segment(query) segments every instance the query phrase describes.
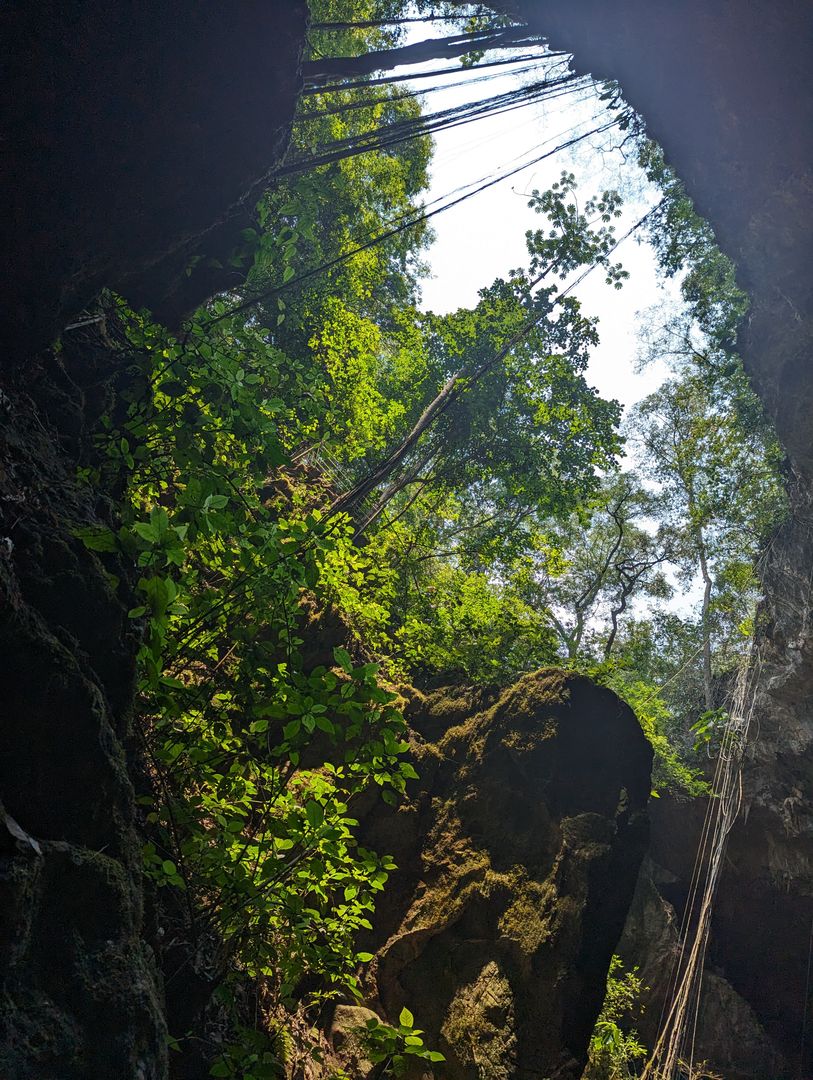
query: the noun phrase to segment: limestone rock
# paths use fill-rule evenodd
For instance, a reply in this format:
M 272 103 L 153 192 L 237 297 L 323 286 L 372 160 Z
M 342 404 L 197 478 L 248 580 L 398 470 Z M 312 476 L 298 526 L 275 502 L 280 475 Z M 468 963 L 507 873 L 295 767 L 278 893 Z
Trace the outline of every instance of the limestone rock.
M 415 747 L 421 777 L 407 807 L 375 810 L 365 822 L 366 839 L 380 850 L 392 850 L 400 867 L 383 897 L 377 920 L 376 958 L 371 966 L 370 1001 L 390 1021 L 408 1004 L 431 1046 L 445 1053 L 444 1080 L 530 1080 L 541 1076 L 573 1080 L 581 1075 L 591 1031 L 602 1001 L 608 964 L 623 924 L 646 843 L 651 750 L 630 710 L 612 693 L 581 677 L 550 669 L 524 677 L 493 704 L 440 733 L 436 742 Z M 437 694 L 430 696 L 425 709 L 458 719 Z M 437 718 L 430 715 L 414 721 L 426 731 L 438 729 Z

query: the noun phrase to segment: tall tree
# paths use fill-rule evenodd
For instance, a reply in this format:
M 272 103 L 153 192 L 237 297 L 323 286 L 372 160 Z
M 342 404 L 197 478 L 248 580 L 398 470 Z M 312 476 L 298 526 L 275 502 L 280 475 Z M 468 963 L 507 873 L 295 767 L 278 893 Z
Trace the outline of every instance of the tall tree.
M 681 377 L 672 378 L 635 408 L 632 424 L 633 434 L 646 454 L 651 477 L 659 483 L 658 504 L 660 518 L 683 543 L 683 577 L 688 583 L 697 574 L 703 586 L 700 610 L 705 708 L 714 708 L 713 665 L 715 606 L 720 607 L 726 582 L 738 581 L 741 596 L 728 598 L 744 620 L 754 599 L 755 578 L 751 575 L 751 589 L 743 588 L 742 577 L 735 574 L 736 567 L 752 567 L 756 554 L 776 520 L 782 503 L 775 459 L 760 437 L 760 428 L 748 427 L 719 385 L 712 392 L 704 375 L 686 370 Z
M 599 491 L 561 524 L 548 522 L 543 533 L 545 543 L 536 556 L 528 555 L 530 574 L 524 595 L 548 609 L 562 649 L 570 660 L 583 655 L 610 658 L 623 620 L 632 611 L 635 600 L 668 598 L 672 591 L 664 573 L 665 565 L 675 556 L 674 543 L 663 528 L 653 531 L 643 527 L 642 520 L 653 516 L 653 498 L 634 474 L 613 472 L 606 476 Z
M 535 473 L 556 477 L 560 490 L 564 486 L 556 449 L 545 440 L 555 430 L 560 456 L 589 441 L 589 414 L 603 427 L 610 417 L 606 406 L 582 379 L 590 347 L 598 342 L 594 323 L 582 316 L 578 302 L 554 283 L 581 267 L 603 266 L 608 280 L 619 288 L 627 272 L 609 260 L 617 244 L 612 220 L 620 215 L 618 195 L 609 191 L 577 208 L 574 174 L 564 173 L 548 192 L 534 192 L 529 205 L 547 218 L 547 227 L 526 234 L 531 269 L 515 272 L 509 281 L 498 280 L 482 292 L 476 309 L 426 321 L 439 384 L 400 441 L 337 503 L 337 509 L 353 511 L 376 490 L 385 488 L 376 505 L 377 513 L 408 484 L 419 482 L 426 463 L 448 458 L 462 444 L 466 462 L 488 453 L 505 465 L 506 458 L 496 456 L 510 442 L 510 452 L 524 454 L 524 469 L 515 459 L 507 483 L 512 475 L 532 484 Z M 590 454 L 585 463 L 591 471 L 600 461 Z M 510 416 L 510 436 L 500 425 Z

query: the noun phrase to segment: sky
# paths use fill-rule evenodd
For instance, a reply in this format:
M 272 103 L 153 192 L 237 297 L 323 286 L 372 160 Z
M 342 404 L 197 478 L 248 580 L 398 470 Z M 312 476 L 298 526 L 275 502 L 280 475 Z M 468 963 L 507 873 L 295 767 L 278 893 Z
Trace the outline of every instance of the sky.
M 525 231 L 540 226 L 541 219 L 528 205 L 528 192 L 549 187 L 565 169 L 576 173 L 581 199 L 606 188 L 618 188 L 626 195 L 624 214 L 616 226 L 620 236 L 647 211 L 657 197 L 633 162 L 608 149 L 608 138 L 618 139 L 614 131 L 573 148 L 502 181 L 433 219 L 436 238 L 426 255 L 432 274 L 423 287 L 423 308 L 443 312 L 476 303 L 478 289 L 526 262 Z M 530 105 L 508 114 L 480 119 L 436 133 L 428 203 L 491 172 L 500 173 L 563 142 L 571 130 L 588 130 L 591 119 L 605 106 L 592 91 L 570 98 Z M 604 397 L 615 398 L 627 407 L 657 388 L 667 371 L 660 363 L 636 374 L 638 313 L 654 306 L 673 305 L 679 293 L 676 282 L 660 283 L 652 250 L 632 237 L 621 245 L 616 257 L 632 275 L 621 291 L 606 285 L 601 271 L 592 272 L 575 291 L 586 313 L 598 316 L 601 343 L 590 364 L 588 379 Z M 425 106 L 433 111 L 474 99 L 479 95 L 500 93 L 518 85 L 518 76 L 509 74 L 486 84 L 456 87 L 432 93 Z M 463 72 L 431 82 L 459 82 L 467 76 Z M 412 41 L 427 36 L 426 26 L 411 32 Z

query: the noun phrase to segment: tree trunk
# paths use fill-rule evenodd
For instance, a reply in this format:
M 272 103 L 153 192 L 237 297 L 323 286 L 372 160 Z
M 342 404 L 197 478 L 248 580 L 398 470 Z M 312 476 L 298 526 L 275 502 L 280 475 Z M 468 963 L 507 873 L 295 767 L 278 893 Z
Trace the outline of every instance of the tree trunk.
M 432 461 L 434 454 L 430 452 L 422 457 L 418 463 L 397 479 L 380 495 L 373 508 L 367 513 L 354 532 L 354 543 L 381 514 L 392 499 L 407 487 L 414 483 L 420 483 L 422 487 L 428 478 L 421 478 L 420 475 L 424 468 Z
M 703 679 L 705 703 L 707 711 L 713 709 L 712 674 L 712 664 L 710 634 L 710 605 L 712 589 L 712 580 L 709 573 L 705 544 L 702 528 L 697 528 L 697 537 L 699 562 L 704 585 L 704 589 L 701 613 L 701 626 L 703 650 Z
M 377 487 L 388 479 L 402 463 L 424 433 L 450 406 L 464 391 L 466 386 L 474 384 L 486 374 L 529 334 L 548 313 L 547 308 L 534 315 L 493 355 L 469 372 L 464 367 L 450 377 L 436 396 L 426 407 L 409 433 L 384 461 L 349 491 L 334 503 L 331 512 L 350 512 Z M 549 272 L 549 268 L 531 284 L 536 285 Z
M 628 598 L 631 593 L 634 586 L 631 584 L 623 587 L 619 606 L 611 608 L 611 630 L 604 648 L 604 657 L 605 661 L 609 659 L 618 630 L 618 618 L 626 610 Z
M 578 655 L 584 631 L 584 613 L 578 610 L 574 630 L 568 645 L 568 659 L 575 659 Z
M 436 418 L 448 407 L 460 391 L 458 387 L 464 372 L 457 372 L 449 379 L 441 390 L 425 409 L 409 433 L 384 461 L 349 491 L 333 504 L 333 512 L 349 512 L 357 506 L 377 487 L 390 477 L 401 464 Z
M 476 51 L 515 47 L 529 41 L 528 29 L 517 27 L 508 27 L 503 29 L 455 35 L 448 37 L 427 39 L 409 45 L 388 49 L 371 51 L 355 57 L 320 58 L 303 64 L 303 73 L 306 84 L 311 86 L 342 79 L 356 79 L 377 71 L 391 70 L 402 65 L 413 65 L 441 59 L 452 59 Z M 529 38 L 538 43 L 538 38 Z

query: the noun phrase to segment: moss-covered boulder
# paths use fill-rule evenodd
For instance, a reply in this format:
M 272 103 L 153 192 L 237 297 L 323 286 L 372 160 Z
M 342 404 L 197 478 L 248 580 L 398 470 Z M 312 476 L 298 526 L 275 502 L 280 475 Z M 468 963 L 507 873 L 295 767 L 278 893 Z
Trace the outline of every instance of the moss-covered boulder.
M 367 840 L 380 849 L 393 851 L 400 866 L 380 904 L 370 979 L 370 1004 L 392 1021 L 406 1003 L 430 1042 L 447 1056 L 441 1074 L 448 1080 L 521 1080 L 580 1077 L 589 1037 L 602 1001 L 608 963 L 621 932 L 647 842 L 651 751 L 631 710 L 612 693 L 584 678 L 555 669 L 525 676 L 502 696 L 436 692 L 415 709 L 414 727 L 436 736 L 433 742 L 418 742 L 414 751 L 421 778 L 409 803 L 397 810 L 375 810 L 366 821 Z M 461 720 L 466 699 L 470 715 Z M 442 731 L 443 717 L 454 723 Z

